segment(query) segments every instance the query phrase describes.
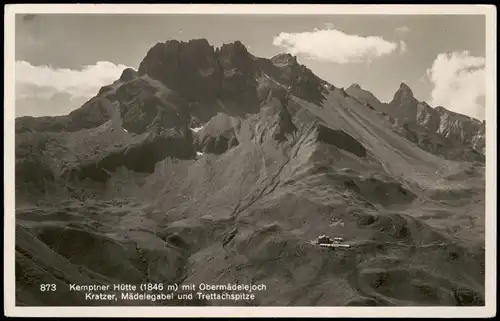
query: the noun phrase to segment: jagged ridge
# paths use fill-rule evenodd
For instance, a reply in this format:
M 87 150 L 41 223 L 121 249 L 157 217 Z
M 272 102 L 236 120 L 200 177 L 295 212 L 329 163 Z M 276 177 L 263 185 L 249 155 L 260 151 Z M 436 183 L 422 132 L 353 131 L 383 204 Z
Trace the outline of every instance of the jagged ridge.
M 410 138 L 418 129 L 426 136 L 432 131 L 419 123 L 411 124 L 412 110 L 402 112 L 405 122 L 390 131 L 375 97 L 365 101 L 351 92 L 356 86 L 344 90 L 322 81 L 289 54 L 266 59 L 254 57 L 238 42 L 213 49 L 205 39 L 186 42 L 169 41 L 153 46 L 137 71 L 125 70 L 118 81 L 104 88 L 85 105 L 105 104 L 103 117 L 82 117 L 82 124 L 47 126 L 50 122 L 28 119 L 47 132 L 28 132 L 25 119 L 20 121 L 16 138 L 16 181 L 17 221 L 16 278 L 19 302 L 26 304 L 82 304 L 82 298 L 69 291 L 41 298 L 30 284 L 32 279 L 44 277 L 64 288 L 67 283 L 104 283 L 155 282 L 184 284 L 199 283 L 234 283 L 246 279 L 272 286 L 251 305 L 484 305 L 484 224 L 480 216 L 484 211 L 484 174 L 481 163 L 445 160 L 430 148 L 427 154 L 420 138 Z M 324 233 L 344 237 L 352 247 L 346 251 L 326 252 L 308 241 Z M 402 87 L 391 108 L 396 109 L 415 105 L 410 88 Z M 451 140 L 436 132 L 430 140 Z M 36 167 L 47 169 L 30 178 Z M 206 305 L 228 304 L 204 301 L 195 304 Z M 182 304 L 186 302 L 173 301 L 154 304 Z M 80 245 L 86 247 L 88 255 L 83 255 Z

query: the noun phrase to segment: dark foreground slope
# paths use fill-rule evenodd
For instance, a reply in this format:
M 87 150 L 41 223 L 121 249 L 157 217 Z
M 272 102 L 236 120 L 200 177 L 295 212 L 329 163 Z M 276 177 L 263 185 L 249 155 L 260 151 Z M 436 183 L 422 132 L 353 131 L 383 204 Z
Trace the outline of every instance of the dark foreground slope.
M 16 125 L 16 296 L 19 305 L 280 305 L 285 306 L 404 305 L 484 305 L 484 164 L 480 160 L 449 159 L 427 150 L 388 127 L 382 114 L 348 93 L 320 80 L 288 54 L 267 60 L 251 56 L 239 42 L 215 49 L 202 39 L 187 43 L 169 42 L 152 47 L 137 72 L 127 70 L 119 81 L 105 88 L 80 110 L 97 110 L 102 115 L 91 122 L 72 119 L 90 119 L 86 112 L 56 120 L 18 119 Z M 85 298 L 85 292 L 70 291 L 69 284 L 122 284 L 156 283 L 185 285 L 196 284 L 264 284 L 265 290 L 254 292 L 255 300 L 176 299 L 155 302 L 126 300 L 96 301 Z M 310 242 L 320 234 L 343 237 L 350 248 L 327 250 Z M 56 293 L 39 293 L 39 283 L 57 284 Z

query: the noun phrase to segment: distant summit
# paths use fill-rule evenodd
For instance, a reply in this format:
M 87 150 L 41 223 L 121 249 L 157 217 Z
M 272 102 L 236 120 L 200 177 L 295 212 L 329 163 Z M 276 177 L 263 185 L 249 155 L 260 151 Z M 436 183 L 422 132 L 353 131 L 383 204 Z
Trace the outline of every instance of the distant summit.
M 119 79 L 120 79 L 120 81 L 126 82 L 131 80 L 138 76 L 138 72 L 131 68 L 126 68 L 122 73 Z
M 413 97 L 413 92 L 409 86 L 406 83 L 402 82 L 396 94 L 398 93 L 407 95 Z
M 291 54 L 279 54 L 271 58 L 271 60 L 274 64 L 281 65 L 298 65 L 297 58 L 296 56 L 292 56 Z

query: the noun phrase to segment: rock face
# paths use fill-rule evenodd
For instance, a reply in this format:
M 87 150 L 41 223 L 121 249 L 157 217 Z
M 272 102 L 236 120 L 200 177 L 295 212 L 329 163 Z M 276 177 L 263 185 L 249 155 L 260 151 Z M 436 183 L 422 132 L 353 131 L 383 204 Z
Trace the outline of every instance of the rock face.
M 122 74 L 119 79 L 120 81 L 125 82 L 130 81 L 136 78 L 137 76 L 137 71 L 134 70 L 130 68 L 126 68 L 122 73 Z
M 215 102 L 220 85 L 221 77 L 221 70 L 218 65 L 214 49 L 204 38 L 199 40 L 193 40 L 186 43 L 173 40 L 165 43 L 158 43 L 149 50 L 139 67 L 139 75 L 147 75 L 153 79 L 158 80 L 187 99 L 192 101 Z
M 312 71 L 303 65 L 298 64 L 297 59 L 289 54 L 280 54 L 273 57 L 269 60 L 265 59 L 259 59 L 258 64 L 265 76 L 266 77 L 270 77 L 285 87 L 289 92 L 295 96 L 305 100 L 320 104 L 325 99 L 324 95 L 326 82 L 322 80 L 313 74 Z
M 394 96 L 392 101 L 387 106 L 391 116 L 392 116 L 405 122 L 415 121 L 417 117 L 417 106 L 419 103 L 414 97 L 412 90 L 404 83 L 401 83 L 400 88 L 396 92 Z
M 273 133 L 272 138 L 280 142 L 281 142 L 287 139 L 287 135 L 291 134 L 297 130 L 297 128 L 293 121 L 293 117 L 288 109 L 288 105 L 291 98 L 289 92 L 279 87 L 277 88 L 272 88 L 268 93 L 267 98 L 263 101 L 262 106 L 267 107 L 267 117 L 274 119 L 274 123 L 271 127 Z
M 445 136 L 430 130 L 414 122 L 402 123 L 404 124 L 393 123 L 393 130 L 418 146 L 424 150 L 447 159 L 475 162 L 484 162 L 485 158 L 484 154 L 471 147 L 466 144 L 459 143 L 455 141 L 452 141 Z
M 157 44 L 151 48 L 140 65 L 138 73 L 159 81 L 179 94 L 195 107 L 190 110 L 195 118 L 205 121 L 222 111 L 232 116 L 242 117 L 247 113 L 258 113 L 259 96 L 257 92 L 259 85 L 257 78 L 262 77 L 272 78 L 296 96 L 311 101 L 319 102 L 323 99 L 324 83 L 307 68 L 297 63 L 296 58 L 290 55 L 278 55 L 269 60 L 255 57 L 250 54 L 242 43 L 238 41 L 215 48 L 204 39 L 198 39 L 187 42 L 169 41 Z
M 189 102 L 195 104 L 201 104 L 202 108 L 209 109 L 209 117 L 215 115 L 222 102 L 231 115 L 240 116 L 255 109 L 256 99 L 256 87 L 255 76 L 257 72 L 254 59 L 240 42 L 225 44 L 220 48 L 215 49 L 204 39 L 198 39 L 187 42 L 169 41 L 165 43 L 158 43 L 148 51 L 147 55 L 141 63 L 138 72 L 140 76 L 145 75 L 160 82 L 177 93 Z M 202 112 L 193 111 L 194 115 L 203 120 L 209 120 Z
M 361 88 L 359 84 L 354 84 L 352 85 L 346 89 L 346 92 L 351 96 L 357 99 L 362 103 L 376 110 L 381 112 L 384 111 L 384 107 L 382 102 L 370 92 Z
M 463 144 L 471 146 L 476 150 L 484 154 L 485 152 L 485 124 L 479 121 L 463 115 L 449 111 L 442 107 L 437 107 L 433 110 L 439 115 L 439 127 L 437 128 L 437 132 L 452 140 L 457 141 Z
M 235 128 L 237 128 L 239 124 L 239 120 L 221 113 L 212 118 L 200 131 L 196 133 L 196 149 L 204 153 L 215 154 L 221 154 L 239 144 L 236 134 Z
M 124 84 L 118 88 L 114 97 L 118 103 L 123 121 L 123 127 L 127 130 L 134 133 L 139 134 L 146 132 L 153 123 L 160 121 L 156 118 L 161 118 L 163 128 L 171 128 L 179 126 L 187 126 L 190 120 L 187 107 L 187 103 L 176 93 L 152 85 L 150 80 L 146 78 L 138 78 Z
M 317 127 L 318 136 L 318 140 L 327 144 L 329 144 L 341 149 L 349 152 L 359 157 L 365 157 L 367 153 L 366 148 L 350 135 L 341 130 L 334 130 L 320 124 Z

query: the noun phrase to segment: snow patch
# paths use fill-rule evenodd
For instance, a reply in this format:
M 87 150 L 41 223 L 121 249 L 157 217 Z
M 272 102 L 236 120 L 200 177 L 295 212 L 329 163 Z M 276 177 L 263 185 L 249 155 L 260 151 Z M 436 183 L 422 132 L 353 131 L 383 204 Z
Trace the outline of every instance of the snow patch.
M 190 128 L 194 133 L 195 131 L 195 133 L 201 130 L 204 126 L 200 126 L 202 127 Z

